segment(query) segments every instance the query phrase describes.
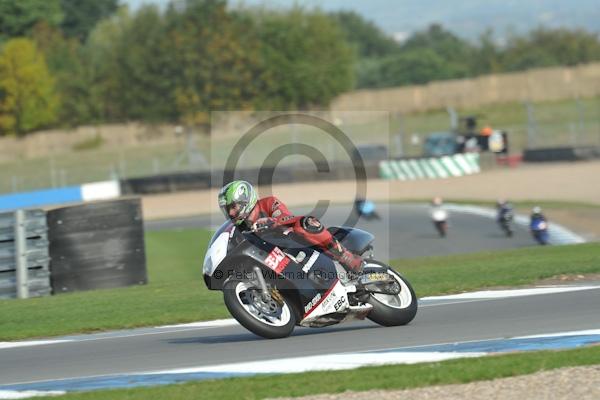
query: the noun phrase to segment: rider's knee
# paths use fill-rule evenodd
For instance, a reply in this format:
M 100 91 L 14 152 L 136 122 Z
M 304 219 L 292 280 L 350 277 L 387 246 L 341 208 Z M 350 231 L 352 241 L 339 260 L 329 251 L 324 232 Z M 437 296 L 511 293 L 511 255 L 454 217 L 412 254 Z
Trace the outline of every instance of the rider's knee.
M 317 218 L 310 216 L 305 216 L 300 220 L 300 224 L 303 230 L 304 230 L 309 233 L 314 234 L 318 234 L 324 231 L 324 226 Z

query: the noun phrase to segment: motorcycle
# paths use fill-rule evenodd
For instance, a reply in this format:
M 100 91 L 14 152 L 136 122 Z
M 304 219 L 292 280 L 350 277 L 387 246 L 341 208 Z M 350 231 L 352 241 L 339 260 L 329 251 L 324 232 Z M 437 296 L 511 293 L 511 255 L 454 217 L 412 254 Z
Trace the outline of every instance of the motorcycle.
M 548 224 L 544 219 L 538 218 L 533 218 L 530 223 L 530 228 L 533 238 L 541 245 L 546 245 L 549 243 Z
M 431 211 L 431 217 L 434 225 L 440 237 L 445 237 L 447 234 L 448 223 L 447 225 L 448 214 L 446 210 L 440 207 L 434 207 Z
M 373 235 L 360 229 L 345 227 L 330 227 L 328 231 L 348 249 L 359 255 L 369 254 L 362 273 L 349 273 L 341 265 L 319 249 L 307 244 L 289 228 L 277 227 L 260 232 L 243 230 L 228 221 L 216 231 L 209 244 L 204 261 L 203 272 L 205 283 L 209 290 L 222 290 L 225 304 L 231 315 L 244 327 L 255 334 L 267 338 L 281 338 L 289 336 L 296 326 L 313 327 L 323 327 L 351 320 L 367 318 L 383 326 L 396 326 L 408 324 L 415 317 L 417 310 L 417 298 L 411 285 L 406 279 L 387 265 L 371 258 Z
M 357 199 L 354 203 L 354 210 L 358 216 L 368 220 L 374 219 L 379 220 L 380 218 L 379 214 L 377 213 L 375 204 L 371 200 Z
M 502 231 L 504 232 L 507 237 L 512 237 L 514 233 L 512 226 L 513 214 L 511 211 L 507 211 L 503 213 L 498 217 L 498 222 Z

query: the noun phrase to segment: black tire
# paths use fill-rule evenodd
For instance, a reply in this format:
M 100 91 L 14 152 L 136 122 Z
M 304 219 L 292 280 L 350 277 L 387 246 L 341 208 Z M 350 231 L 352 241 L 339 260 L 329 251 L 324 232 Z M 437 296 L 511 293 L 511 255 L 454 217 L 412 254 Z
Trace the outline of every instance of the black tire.
M 286 324 L 281 326 L 276 326 L 260 321 L 249 313 L 240 302 L 236 292 L 237 285 L 242 284 L 242 281 L 230 281 L 225 283 L 223 289 L 224 301 L 227 308 L 233 317 L 244 327 L 248 330 L 257 335 L 269 339 L 275 339 L 287 337 L 291 334 L 296 324 L 296 318 L 294 310 L 288 300 L 284 297 L 285 304 L 289 309 L 290 318 Z
M 410 302 L 406 307 L 400 308 L 392 307 L 381 302 L 371 294 L 368 301 L 373 307 L 372 311 L 368 314 L 367 318 L 382 326 L 398 326 L 405 325 L 412 321 L 416 315 L 418 307 L 417 297 L 410 283 L 398 273 L 383 263 L 375 262 L 371 262 L 365 268 L 364 273 L 375 272 L 386 272 L 395 275 L 396 279 L 400 279 L 410 294 Z M 377 267 L 372 266 L 374 263 Z
M 446 222 L 435 222 L 435 224 L 436 230 L 437 230 L 440 237 L 443 238 L 446 236 L 446 231 L 447 229 Z
M 511 227 L 509 223 L 507 222 L 503 222 L 505 223 L 501 223 L 501 228 L 504 232 L 507 237 L 511 237 L 513 236 L 513 232 Z

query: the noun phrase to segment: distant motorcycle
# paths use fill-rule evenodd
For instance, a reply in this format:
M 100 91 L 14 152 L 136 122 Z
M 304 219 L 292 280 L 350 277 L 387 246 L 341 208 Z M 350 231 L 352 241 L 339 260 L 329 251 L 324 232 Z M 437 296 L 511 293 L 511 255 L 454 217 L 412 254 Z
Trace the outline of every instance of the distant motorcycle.
M 503 214 L 499 216 L 498 221 L 500 227 L 507 237 L 512 237 L 513 235 L 512 222 L 514 217 L 512 211 L 508 211 L 503 213 Z
M 445 237 L 447 234 L 448 225 L 447 221 L 448 217 L 448 214 L 446 210 L 440 207 L 434 207 L 431 211 L 431 217 L 434 225 L 440 237 Z
M 548 224 L 545 219 L 539 218 L 532 218 L 530 225 L 530 230 L 534 239 L 541 245 L 546 245 L 549 243 Z
M 381 218 L 377 212 L 375 204 L 371 200 L 357 199 L 354 203 L 354 210 L 359 217 L 369 220 L 374 219 L 378 220 Z

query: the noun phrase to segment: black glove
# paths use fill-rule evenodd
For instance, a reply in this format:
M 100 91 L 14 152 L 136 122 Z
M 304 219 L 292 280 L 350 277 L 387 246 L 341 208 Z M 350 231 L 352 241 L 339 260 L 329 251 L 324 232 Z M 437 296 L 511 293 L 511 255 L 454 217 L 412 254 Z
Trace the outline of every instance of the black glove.
M 267 229 L 269 229 L 275 226 L 276 222 L 274 218 L 266 217 L 264 218 L 259 218 L 252 226 L 252 230 L 256 232 L 263 231 Z

